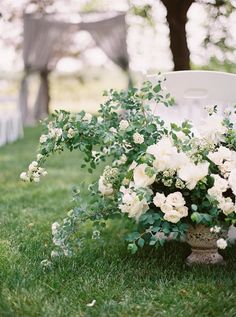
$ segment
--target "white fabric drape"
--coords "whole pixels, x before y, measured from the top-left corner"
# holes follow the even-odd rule
[[[19,102],[20,107],[23,119],[26,124],[33,119],[36,120],[43,118],[48,112],[49,94],[48,75],[50,71],[54,69],[57,61],[61,56],[61,48],[65,45],[72,39],[75,32],[82,29],[90,32],[96,43],[105,53],[110,59],[124,70],[128,71],[129,60],[127,51],[125,14],[122,13],[108,14],[108,18],[102,13],[97,15],[95,21],[84,22],[83,20],[79,23],[69,23],[56,18],[52,15],[41,16],[28,14],[24,16],[24,38],[23,55],[25,67],[25,75],[22,81]],[[38,72],[40,76],[40,85],[36,101],[34,107],[33,114],[30,114],[27,102],[27,75],[33,72]]]

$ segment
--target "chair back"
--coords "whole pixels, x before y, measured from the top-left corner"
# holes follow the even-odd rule
[[[153,110],[154,114],[159,115],[168,122],[181,122],[186,119],[193,121],[196,125],[206,114],[204,107],[217,105],[220,113],[227,107],[236,104],[236,75],[224,72],[206,71],[177,71],[175,72],[168,72],[163,74],[166,80],[163,85],[175,100],[175,105],[172,109],[168,109],[163,105],[154,105]],[[157,79],[156,75],[149,75],[148,78],[154,85]]]

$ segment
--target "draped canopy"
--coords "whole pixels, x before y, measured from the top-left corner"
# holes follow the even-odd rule
[[[32,120],[37,120],[43,118],[48,112],[49,95],[48,76],[49,72],[55,68],[58,59],[62,57],[63,48],[72,40],[75,33],[82,30],[88,31],[91,35],[96,43],[110,59],[124,70],[128,72],[129,62],[126,40],[127,31],[124,13],[114,12],[106,13],[94,13],[79,15],[80,21],[67,21],[64,16],[29,14],[24,14],[24,33],[23,56],[25,69],[25,73],[21,83],[19,105],[22,115],[23,121]],[[28,95],[27,91],[28,75],[37,71],[40,75],[40,85],[34,107],[34,112],[29,118],[28,105]]]

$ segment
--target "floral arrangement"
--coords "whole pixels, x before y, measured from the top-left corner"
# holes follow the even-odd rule
[[[71,255],[79,247],[80,224],[90,219],[96,226],[92,236],[96,238],[100,237],[99,224],[104,226],[104,221],[115,216],[127,217],[136,224],[136,229],[127,235],[128,249],[133,253],[146,245],[157,246],[163,245],[167,239],[183,240],[190,225],[201,224],[209,227],[209,231],[215,234],[236,223],[236,209],[235,205],[236,185],[236,134],[231,117],[233,109],[226,109],[223,115],[219,114],[216,106],[208,109],[206,116],[198,127],[193,127],[189,121],[184,121],[180,126],[173,123],[168,125],[158,116],[152,114],[152,103],[163,103],[168,107],[173,105],[173,98],[165,92],[161,78],[157,77],[156,85],[152,85],[149,81],[145,82],[140,89],[132,88],[127,91],[110,91],[105,93],[107,100],[100,108],[98,117],[84,112],[73,114],[63,111],[57,111],[44,123],[45,133],[39,138],[40,146],[36,161],[31,163],[27,172],[22,172],[21,180],[38,182],[47,173],[42,166],[50,155],[65,149],[82,151],[85,156],[81,168],[87,168],[90,174],[101,162],[109,161],[99,179],[88,187],[90,199],[84,204],[79,192],[75,191],[76,204],[61,223],[56,222],[52,224],[52,232],[55,249],[50,256]],[[224,249],[227,245],[227,240],[220,238],[217,242],[218,247]]]

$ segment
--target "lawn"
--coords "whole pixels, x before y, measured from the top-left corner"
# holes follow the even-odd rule
[[[87,184],[91,181],[91,176],[80,170],[81,157],[80,153],[64,153],[51,159],[47,167],[49,174],[40,184],[29,184],[21,183],[18,178],[21,171],[26,169],[29,162],[33,159],[40,131],[39,128],[27,128],[24,139],[0,149],[0,221],[1,225],[0,246],[0,317],[39,316],[46,317],[113,316],[130,317],[135,316],[180,317],[231,317],[236,316],[236,248],[229,248],[224,254],[228,266],[216,267],[201,267],[189,268],[183,262],[189,251],[189,247],[184,244],[169,243],[164,249],[145,249],[134,255],[129,254],[122,239],[127,225],[120,222],[108,226],[101,240],[88,240],[76,256],[56,262],[52,270],[44,272],[39,264],[43,259],[47,258],[52,250],[50,228],[51,223],[63,217],[70,204],[72,185]],[[97,303],[92,307],[85,306],[95,299]],[[88,236],[92,233],[89,224],[86,229]]]

